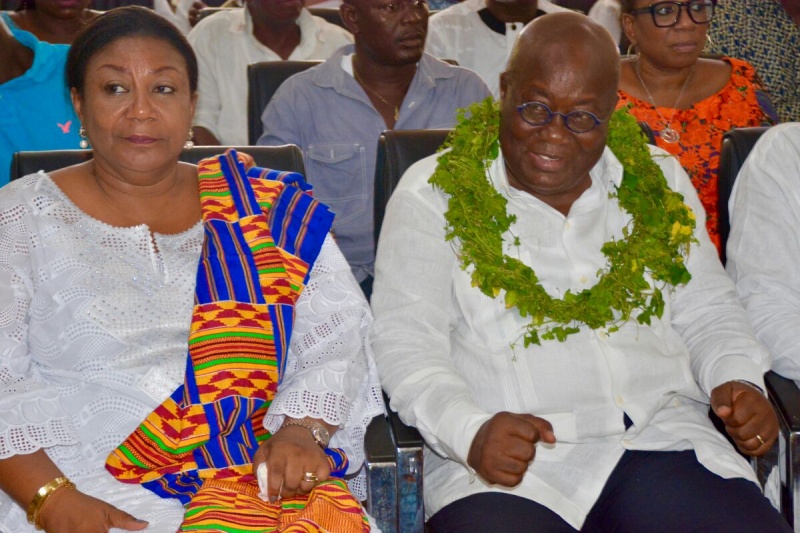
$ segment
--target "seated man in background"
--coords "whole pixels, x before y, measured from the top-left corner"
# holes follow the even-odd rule
[[[478,73],[488,85],[495,97],[499,94],[499,76],[506,64],[513,44],[524,26],[533,19],[546,13],[565,11],[569,11],[546,0],[467,0],[435,14],[431,18],[428,38],[425,51],[438,58],[456,60],[460,66],[468,68]]]
[[[342,46],[352,42],[352,36],[343,29],[309,13],[303,6],[303,0],[247,0],[244,8],[224,10],[199,22],[188,36],[197,56],[199,68],[198,102],[193,124],[193,136],[196,144],[241,146],[248,144],[247,125],[247,97],[248,91],[247,66],[252,63],[267,61],[325,59]]]
[[[613,115],[619,72],[617,47],[605,29],[581,14],[561,13],[540,17],[521,32],[501,81],[501,104],[476,104],[456,128],[449,151],[417,163],[406,173],[390,200],[380,239],[372,306],[375,317],[371,339],[381,380],[402,420],[419,428],[429,448],[425,458],[425,507],[436,533],[478,531],[529,532],[789,532],[789,527],[761,492],[752,469],[708,419],[709,404],[740,451],[751,456],[766,453],[779,433],[776,417],[761,389],[769,355],[756,341],[732,284],[722,268],[702,222],[703,210],[693,186],[677,161],[656,147],[648,147],[635,120],[623,110]]]
[[[800,123],[786,123],[771,128],[763,134],[747,158],[739,173],[731,199],[731,230],[727,248],[727,270],[735,282],[758,338],[769,350],[773,358],[772,369],[784,376],[800,382],[800,258]]]
[[[355,39],[355,45],[343,48],[323,64],[296,75],[284,82],[266,108],[262,117],[264,132],[258,143],[267,145],[296,144],[304,150],[307,177],[314,186],[315,197],[328,205],[336,214],[334,230],[338,243],[366,294],[370,294],[374,257],[373,213],[376,148],[380,133],[387,129],[451,128],[455,123],[456,110],[486,97],[490,93],[482,80],[469,70],[449,65],[423,53],[428,17],[427,4],[421,0],[399,0],[390,3],[365,0],[346,0],[341,8],[342,18]]]
[[[66,85],[62,83],[69,46],[40,41],[27,31],[12,32],[0,17],[0,96],[2,104],[0,115],[0,186],[9,182],[11,159],[14,152],[28,150],[78,149],[80,140],[79,134],[80,124],[72,105]]]

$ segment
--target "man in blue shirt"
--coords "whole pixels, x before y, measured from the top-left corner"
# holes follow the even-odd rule
[[[342,19],[354,38],[355,44],[341,48],[323,64],[296,75],[284,82],[262,114],[264,133],[257,143],[265,145],[298,144],[304,151],[307,177],[314,186],[315,197],[330,206],[335,213],[334,231],[338,243],[366,294],[370,294],[374,259],[373,226],[374,180],[377,141],[381,132],[388,129],[414,129],[449,128],[455,126],[456,110],[490,95],[488,87],[474,72],[444,63],[423,52],[427,32],[428,8],[423,0],[405,0],[383,5],[365,0],[345,0],[341,8]]]
[[[79,133],[80,124],[71,103],[65,81],[65,64],[69,46],[41,42],[28,32],[20,30],[12,32],[0,17],[0,116],[0,187],[9,181],[11,159],[14,152],[26,150],[78,149],[80,140]]]

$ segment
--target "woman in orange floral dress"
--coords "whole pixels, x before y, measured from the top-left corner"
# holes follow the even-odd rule
[[[706,39],[707,26],[714,13],[716,0],[691,0],[687,2],[652,0],[622,0],[622,27],[637,53],[622,60],[618,107],[631,106],[631,112],[638,120],[647,122],[655,133],[657,145],[677,157],[693,181],[707,214],[706,223],[712,241],[720,251],[717,174],[722,137],[725,132],[735,127],[757,126],[772,121],[771,105],[763,92],[754,68],[745,61],[725,57],[720,60],[700,58]]]

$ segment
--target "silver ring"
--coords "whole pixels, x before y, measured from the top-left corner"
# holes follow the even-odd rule
[[[759,433],[758,435],[757,433],[756,438],[760,443],[763,446],[765,443],[764,439],[763,439]]]
[[[300,481],[308,482],[317,483],[319,480],[317,476],[314,472],[305,472],[302,477]]]

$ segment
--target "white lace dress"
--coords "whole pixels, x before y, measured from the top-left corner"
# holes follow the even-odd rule
[[[105,459],[183,379],[197,265],[204,236],[201,223],[177,235],[152,234],[147,227],[115,228],[88,216],[72,203],[45,173],[33,174],[0,189],[0,459],[44,449],[78,488],[151,523],[146,532],[175,532],[184,513],[179,501],[162,499],[140,486],[119,483],[104,469]],[[372,317],[346,262],[329,236],[298,304],[286,375],[265,419],[266,428],[276,431],[285,415],[318,417],[343,428],[334,435],[332,445],[343,447],[350,457],[352,471],[357,471],[363,460],[362,437],[371,418],[383,411],[377,372],[365,339]],[[0,492],[0,531],[11,533],[33,532],[21,508]],[[358,497],[364,498],[363,477],[355,476],[350,485]]]

